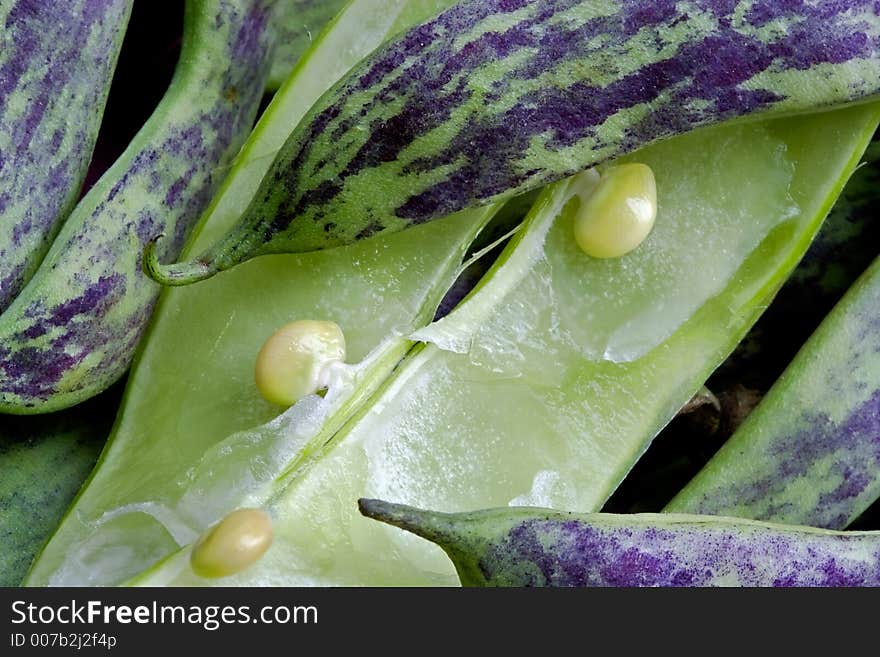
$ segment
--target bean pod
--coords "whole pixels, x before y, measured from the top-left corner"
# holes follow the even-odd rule
[[[66,216],[76,202],[94,148],[112,78],[131,10],[132,0],[76,0],[36,3],[31,0],[13,0],[0,4],[0,313],[7,307],[36,270]]]
[[[476,205],[513,196],[655,141],[702,126],[750,115],[766,117],[814,111],[875,96],[880,92],[880,9],[874,1],[852,0],[819,4],[716,0],[464,0],[373,54],[319,101],[287,141],[238,225],[193,261],[163,266],[153,241],[144,260],[152,277],[167,285],[182,285],[202,280],[256,255],[328,248],[428,221]]]
[[[173,82],[157,109],[117,162],[78,205],[54,243],[37,273],[0,319],[0,412],[21,413],[46,412],[69,406],[95,395],[125,373],[161,288],[143,274],[141,259],[144,244],[159,230],[171,236],[163,248],[169,256],[178,252],[191,226],[206,207],[251,126],[261,98],[271,58],[271,36],[268,28],[274,0],[190,0],[187,4],[183,49]]]
[[[456,514],[438,513],[380,501],[361,499],[359,504],[362,514],[412,532],[441,546],[453,562],[464,586],[546,586],[569,587],[598,586],[636,587],[729,586],[791,587],[820,586],[880,586],[880,532],[835,532],[813,528],[702,516],[658,514],[573,514],[542,509],[504,508]]]

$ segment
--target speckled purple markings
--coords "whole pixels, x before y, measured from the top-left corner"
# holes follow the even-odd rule
[[[36,2],[32,0],[11,0],[0,5],[0,191],[0,313],[5,309],[33,274],[48,249],[55,234],[77,199],[93,150],[116,62],[131,10],[132,0],[69,0],[65,2]]]
[[[608,85],[598,86],[586,81],[560,88],[550,87],[525,94],[511,108],[497,114],[473,115],[452,142],[438,154],[412,163],[413,168],[426,170],[464,160],[454,176],[409,198],[396,211],[397,215],[417,222],[462,208],[462,188],[480,199],[528,184],[529,179],[559,178],[558,172],[533,171],[517,166],[533,137],[551,134],[550,147],[561,150],[596,134],[596,130],[617,112],[642,104],[658,104],[647,117],[628,128],[612,154],[630,151],[648,141],[768,107],[786,98],[774,89],[747,89],[739,86],[767,69],[803,68],[877,55],[878,26],[853,31],[850,20],[839,20],[851,10],[871,5],[867,1],[833,2],[825,10],[801,3],[768,3],[755,16],[756,27],[772,20],[803,16],[801,25],[769,43],[746,31],[747,25],[733,26],[731,2],[699,3],[719,18],[718,30],[692,42],[682,43],[675,56],[649,63]],[[448,118],[466,91],[462,88],[447,94],[437,93],[450,83],[498,57],[509,57],[513,52],[532,48],[536,53],[492,90],[495,96],[525,80],[531,80],[566,61],[585,59],[621,48],[641,30],[656,30],[660,41],[661,30],[689,18],[687,3],[624,1],[618,14],[591,20],[571,30],[564,21],[548,27],[546,19],[582,2],[575,0],[541,1],[541,12],[502,33],[487,33],[436,67],[431,60],[411,68],[388,85],[394,93],[405,89],[413,101],[407,102],[387,131],[383,152],[371,157],[358,154],[346,172],[350,176],[365,166],[400,153],[416,136],[425,134]],[[455,7],[429,29],[431,39],[409,39],[387,57],[392,61],[406,61],[423,43],[431,43],[434,53],[451,52],[453,37],[487,13],[515,11],[528,2],[480,2],[479,12],[464,6]],[[416,106],[424,96],[441,98],[426,117]],[[600,48],[590,45],[599,36],[606,36]],[[381,61],[373,70],[385,69]]]
[[[703,516],[656,514],[617,515],[605,514],[577,515],[540,509],[506,508],[457,514],[443,514],[375,500],[360,500],[360,507],[363,514],[410,531],[438,544],[450,556],[464,585],[525,587],[529,586],[698,587],[714,586],[803,587],[880,586],[880,532],[832,532],[818,529]]]
[[[845,527],[880,494],[880,389],[871,398],[857,407],[841,422],[833,421],[824,413],[808,413],[796,420],[792,417],[792,424],[806,424],[812,427],[777,436],[777,440],[767,447],[767,459],[777,466],[770,472],[761,472],[750,481],[728,480],[710,491],[706,491],[694,505],[694,513],[729,513],[741,516],[749,515],[759,520],[786,520],[807,516],[804,520],[815,526],[839,529]],[[803,496],[790,489],[815,477],[823,490],[810,508],[803,508]],[[820,481],[816,472],[820,467],[824,473]],[[753,458],[749,452],[742,458]]]
[[[848,0],[822,3],[709,0],[464,0],[373,53],[316,105],[286,143],[247,212],[224,239],[193,262],[163,266],[151,255],[147,262],[154,278],[172,286],[196,281],[257,255],[328,248],[442,217],[466,208],[517,195],[650,143],[703,126],[749,115],[780,115],[827,108],[880,94],[880,18],[875,2]],[[381,195],[364,191],[381,184]]]
[[[526,94],[508,110],[487,116],[473,115],[442,153],[413,161],[411,170],[428,170],[463,158],[466,163],[454,177],[408,200],[398,210],[398,214],[416,221],[460,209],[461,183],[472,182],[481,186],[465,190],[485,198],[522,185],[533,172],[516,170],[516,164],[534,136],[551,133],[551,145],[564,149],[591,135],[611,116],[628,107],[663,99],[664,94],[673,93],[667,108],[629,129],[627,151],[648,139],[727,116],[754,111],[782,98],[772,90],[747,90],[734,88],[772,65],[779,69],[873,55],[872,41],[865,33],[852,34],[849,23],[833,24],[834,14],[822,13],[827,22],[818,36],[806,27],[769,44],[730,26],[731,3],[701,3],[704,8],[714,8],[719,18],[728,18],[727,26],[693,43],[684,43],[675,56],[648,65],[603,88],[584,82],[562,88],[550,87]],[[489,16],[521,9],[528,1],[499,1],[459,4],[431,23],[418,28],[388,51],[365,72],[350,92],[384,84],[373,104],[402,96],[409,99],[392,119],[383,117],[374,124],[376,138],[362,146],[343,173],[350,176],[378,162],[394,160],[414,139],[443,123],[473,90],[466,90],[466,76],[495,59],[533,48],[535,54],[491,90],[496,97],[522,81],[532,80],[564,62],[585,58],[622,47],[641,30],[658,30],[689,18],[674,2],[622,2],[620,13],[588,21],[572,30],[565,21],[548,26],[548,19],[583,2],[572,0],[542,1],[540,12],[501,33],[489,31],[455,52],[453,40]],[[318,118],[312,130],[318,131],[342,110],[342,100]],[[403,63],[427,51],[432,55],[398,72]],[[706,107],[698,111],[685,107],[696,100],[706,101]],[[606,37],[600,50],[589,44],[600,35]],[[802,5],[797,8],[809,20],[813,11]],[[773,18],[792,15],[792,7]],[[443,90],[457,79],[454,91]],[[392,72],[401,73],[386,83]],[[427,97],[437,101],[424,106]]]
[[[221,181],[224,167],[238,151],[254,121],[270,65],[272,0],[189,0],[188,10],[198,17],[191,41],[185,43],[182,61],[200,64],[180,64],[177,77],[154,115],[122,157],[90,191],[65,224],[36,275],[0,318],[0,412],[23,413],[47,412],[75,404],[104,390],[126,372],[161,288],[143,274],[141,256],[144,244],[159,231],[169,236],[162,244],[165,254],[173,258]],[[186,56],[192,50],[202,50],[200,59]]]
[[[505,585],[534,586],[601,586],[634,587],[652,586],[673,587],[733,584],[743,586],[877,586],[880,582],[880,542],[873,536],[873,549],[866,558],[853,557],[849,539],[767,530],[757,532],[754,528],[713,526],[709,524],[605,527],[574,520],[536,520],[519,523],[479,562],[487,581]]]

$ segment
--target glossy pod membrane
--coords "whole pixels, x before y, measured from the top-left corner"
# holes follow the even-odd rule
[[[877,309],[880,305],[880,258],[858,280],[820,326],[754,411],[705,467],[667,506],[665,511],[746,517],[842,530],[880,496],[880,333],[877,329]]]
[[[257,255],[284,252],[302,252],[347,244],[382,232],[398,230],[480,204],[511,197],[658,140],[701,127],[749,115],[765,117],[801,113],[864,100],[880,93],[880,10],[874,2],[851,0],[819,5],[743,1],[464,0],[373,53],[317,103],[285,143],[249,207],[227,235],[192,261],[163,265],[154,240],[148,246],[144,262],[151,276],[166,285],[183,285],[204,279]]]

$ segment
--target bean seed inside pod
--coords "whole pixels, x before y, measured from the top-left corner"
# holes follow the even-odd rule
[[[271,544],[273,535],[271,520],[263,510],[251,508],[243,508],[232,512],[211,528],[198,540],[191,553],[190,562],[193,571],[198,575],[205,578],[216,578],[225,577],[240,572],[260,559]]]
[[[645,164],[629,163],[611,167],[603,172],[590,195],[581,198],[581,203],[574,220],[574,230],[576,242],[584,253],[595,258],[616,258],[627,254],[639,246],[649,235],[654,225],[657,213],[657,194],[655,178],[652,169]]]
[[[289,406],[308,394],[314,394],[327,387],[333,367],[345,362],[346,348],[344,336],[339,326],[331,321],[299,320],[284,325],[269,337],[258,354],[255,370],[255,382],[262,396],[272,403]]]

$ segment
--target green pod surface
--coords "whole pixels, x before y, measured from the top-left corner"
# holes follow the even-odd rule
[[[733,516],[831,528],[844,528],[880,496],[880,334],[876,310],[880,305],[880,260],[876,260],[825,320],[751,415],[698,475],[667,505],[666,512],[693,513]]]
[[[278,89],[321,31],[345,5],[349,0],[280,0],[277,7],[273,25],[278,35],[277,45],[267,86],[271,90]]]
[[[317,104],[285,143],[254,199],[237,224],[224,238],[192,261],[164,266],[152,241],[144,260],[151,276],[166,285],[181,285],[201,280],[252,257],[269,253],[306,251],[342,245],[382,232],[403,229],[468,207],[513,196],[650,143],[695,128],[747,115],[766,117],[798,113],[866,99],[880,92],[880,10],[873,1],[849,0],[819,6],[751,0],[661,0],[465,0],[370,55]]]
[[[133,576],[215,520],[215,513],[240,491],[226,475],[243,484],[252,477],[216,466],[211,453],[234,454],[255,465],[253,484],[264,482],[290,448],[271,432],[251,447],[228,438],[277,418],[272,426],[290,428],[298,435],[307,434],[278,407],[263,400],[253,383],[253,364],[262,343],[279,326],[296,318],[327,318],[344,328],[349,362],[368,361],[358,372],[353,391],[335,391],[332,410],[310,400],[292,409],[297,419],[327,412],[329,425],[345,419],[405,353],[410,343],[403,337],[430,320],[446,289],[452,284],[468,245],[492,211],[485,208],[402,233],[340,249],[304,255],[282,255],[258,260],[199,286],[164,291],[129,376],[123,406],[97,470],[39,559],[28,583],[116,583]],[[452,0],[355,0],[317,40],[266,109],[199,224],[187,249],[197,248],[225,230],[256,189],[275,152],[311,104],[351,66],[394,33],[433,14]],[[209,484],[202,494],[191,495],[189,486],[170,483],[179,477],[200,479],[209,469],[225,493]],[[99,542],[121,557],[110,565]],[[278,456],[266,458],[262,450],[272,444],[279,448]],[[133,470],[149,463],[147,476],[130,476]],[[156,526],[157,520],[173,527],[171,535]],[[132,487],[124,489],[116,485],[123,480]]]
[[[785,587],[880,586],[880,532],[834,532],[814,528],[691,515],[635,514],[575,514],[541,509],[502,508],[463,513],[439,513],[376,500],[360,499],[359,506],[362,514],[409,531],[439,545],[453,562],[463,586],[537,586],[576,587],[593,586],[642,587],[722,586]]]
[[[159,230],[168,233],[167,253],[177,253],[192,225],[209,202],[250,128],[260,101],[270,61],[272,0],[191,0],[187,3],[183,48],[174,79],[160,105],[117,162],[76,206],[34,277],[0,318],[0,413],[42,413],[70,406],[103,391],[126,371],[161,288],[142,273],[141,256],[145,242]]]
[[[352,339],[352,363],[364,355],[364,330],[399,332],[397,289],[413,288],[424,275],[371,253],[398,244],[403,261],[436,252],[444,220],[340,249],[257,259],[203,284],[169,291],[135,368],[112,442],[94,476],[32,569],[28,582],[34,585],[132,582],[149,585],[451,585],[458,582],[448,560],[436,546],[362,518],[353,502],[361,497],[391,499],[440,510],[531,505],[583,511],[597,511],[660,430],[731,351],[801,257],[876,129],[880,108],[870,106],[806,117],[705,130],[652,146],[631,157],[655,169],[661,202],[654,232],[639,249],[618,260],[587,259],[572,239],[574,204],[568,180],[545,189],[522,228],[475,291],[449,316],[409,337],[426,341],[390,371],[359,364],[354,387],[332,390],[327,398],[354,395],[351,419],[338,429],[339,413],[316,423],[313,402],[297,405],[261,425],[252,379],[253,362],[262,340],[254,325],[263,325],[262,339],[284,320],[316,317],[334,319]],[[236,507],[261,507],[273,517],[274,543],[261,560],[242,573],[219,580],[200,579],[188,566],[191,546],[201,532]],[[377,293],[384,297],[379,315],[373,316]],[[374,380],[367,371],[386,377],[376,390]]]
[[[0,586],[16,586],[20,584],[35,556],[56,527],[97,461],[113,421],[112,410],[118,405],[119,391],[115,388],[73,409],[38,417],[4,418],[0,425],[0,542]]]
[[[11,0],[0,4],[0,313],[4,310],[34,273],[62,223],[76,201],[92,155],[111,82],[131,10],[132,0],[76,0],[36,3],[31,0]]]

